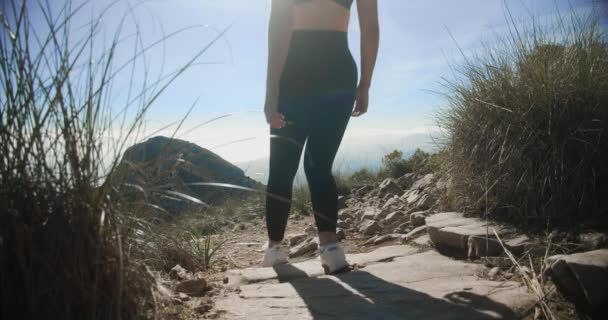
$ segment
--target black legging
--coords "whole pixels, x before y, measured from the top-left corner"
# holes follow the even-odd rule
[[[309,187],[316,225],[319,232],[335,232],[337,220],[337,193],[335,181],[332,172],[333,162],[351,115],[355,99],[355,91],[342,91],[333,93],[314,96],[297,97],[285,99],[279,103],[279,111],[284,114],[288,124],[282,128],[271,128],[270,158],[269,177],[267,187],[269,195],[266,199],[266,220],[269,238],[274,241],[279,241],[283,240],[289,212],[291,208],[292,190],[294,178],[298,168],[305,140],[306,144],[304,152],[304,168]]]

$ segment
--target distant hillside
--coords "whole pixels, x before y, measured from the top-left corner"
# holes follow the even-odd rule
[[[159,206],[172,213],[179,212],[197,207],[205,207],[179,194],[191,196],[208,204],[219,204],[228,197],[242,196],[248,191],[210,186],[194,186],[190,183],[209,182],[232,184],[249,188],[260,189],[265,188],[262,184],[250,178],[240,169],[214,153],[195,144],[182,140],[159,136],[151,138],[144,142],[134,145],[126,150],[113,180],[130,189],[135,194],[142,194],[142,188],[145,192],[146,201]]]
[[[338,171],[345,174],[350,174],[359,169],[363,168],[367,168],[371,170],[378,170],[382,165],[382,157],[386,154],[396,149],[402,151],[405,158],[410,157],[418,147],[427,152],[435,151],[436,147],[430,134],[421,134],[397,135],[382,135],[362,137],[349,137],[345,138],[334,162],[334,171]],[[269,157],[241,162],[236,162],[235,165],[244,170],[247,175],[262,183],[266,183],[268,178],[268,167]],[[302,160],[296,178],[296,183],[301,182],[305,182]]]

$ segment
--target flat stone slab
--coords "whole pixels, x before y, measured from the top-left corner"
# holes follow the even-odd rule
[[[282,283],[270,282],[245,285],[240,287],[240,291],[229,293],[216,302],[216,309],[225,311],[222,316],[227,319],[429,319],[517,319],[519,315],[537,300],[524,286],[514,282],[501,282],[479,279],[476,275],[483,266],[451,259],[432,251],[423,253],[411,254],[395,258],[391,261],[371,264],[360,270],[333,276],[320,276],[312,278],[302,278]],[[296,264],[289,268],[297,269]]]
[[[461,213],[455,212],[442,212],[430,216],[426,218],[427,231],[434,246],[440,250],[459,256],[472,258],[484,256],[499,256],[504,251],[494,234],[493,229],[496,231],[503,241],[513,238],[516,234],[512,229],[492,223],[487,224],[484,220],[478,218],[466,217]],[[516,246],[510,246],[506,245],[510,250],[518,252],[523,250],[523,244]]]
[[[608,310],[608,249],[597,250],[567,255],[554,256],[547,259],[550,264],[547,270],[556,286],[563,296],[575,304],[579,310],[591,316],[592,319],[598,319],[603,318]]]
[[[288,281],[300,278],[313,277],[323,275],[324,271],[318,259],[312,259],[303,262],[286,265],[280,265],[273,268],[252,268],[228,270],[225,275],[228,279],[228,286],[233,287],[237,287],[241,285],[271,280]],[[365,266],[370,264],[416,253],[418,249],[401,245],[385,246],[368,253],[348,254],[347,259],[350,265]]]

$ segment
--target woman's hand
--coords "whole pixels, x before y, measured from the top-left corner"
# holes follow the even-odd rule
[[[361,86],[357,89],[357,93],[356,97],[354,111],[353,109],[352,115],[353,117],[357,117],[362,115],[366,113],[368,109],[369,97],[369,88],[367,87],[361,87]]]
[[[285,118],[282,113],[278,112],[278,105],[276,101],[266,101],[264,109],[267,123],[273,128],[283,128],[286,124]]]

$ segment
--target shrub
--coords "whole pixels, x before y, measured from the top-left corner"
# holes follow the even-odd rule
[[[608,176],[608,140],[605,135],[608,118],[608,46],[606,34],[598,25],[597,17],[582,18],[574,15],[570,20],[563,18],[547,29],[534,25],[524,30],[510,24],[510,38],[503,39],[499,46],[488,47],[482,56],[467,57],[454,79],[446,82],[448,106],[439,114],[439,123],[447,132],[445,143],[446,169],[453,182],[453,195],[458,209],[474,213],[496,213],[495,217],[524,225],[548,225],[574,223],[583,218],[606,209],[605,195]]]
[[[124,145],[139,128],[144,114],[154,100],[194,59],[163,83],[155,83],[141,89],[144,93],[137,95],[134,87],[121,115],[111,114],[118,107],[111,91],[113,80],[119,71],[134,70],[139,58],[147,49],[140,48],[127,63],[117,67],[114,63],[115,51],[120,41],[120,30],[108,48],[98,48],[94,44],[101,17],[94,19],[86,28],[71,29],[72,18],[83,13],[84,5],[74,8],[68,0],[57,10],[51,10],[49,2],[11,0],[0,4],[2,25],[0,36],[0,194],[0,319],[126,319],[140,317],[153,308],[150,288],[152,280],[138,262],[130,258],[130,253],[141,245],[129,237],[141,230],[132,227],[140,224],[137,218],[124,210],[128,207],[106,178],[114,169]],[[30,21],[30,10],[38,10],[41,21]],[[88,30],[81,39],[72,30]],[[129,36],[134,43],[139,43],[140,34]],[[115,129],[128,133],[117,138]],[[133,116],[132,121],[125,114]]]
[[[370,184],[377,182],[378,178],[376,173],[372,172],[370,169],[366,168],[362,168],[351,174],[351,176],[347,178],[353,185]]]
[[[402,158],[404,153],[398,150],[395,150],[385,155],[384,155],[382,159],[383,167],[380,172],[380,177],[387,177],[396,178],[400,177],[405,174],[412,172],[412,168],[409,162]]]

